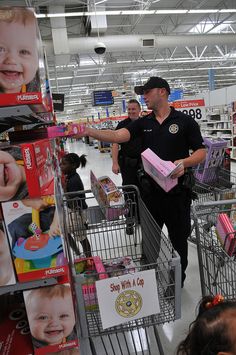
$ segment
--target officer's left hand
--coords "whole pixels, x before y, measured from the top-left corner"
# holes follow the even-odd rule
[[[172,179],[180,177],[184,174],[185,171],[184,164],[183,160],[179,159],[181,160],[177,160],[173,163],[176,165],[180,164],[179,165],[179,167],[178,168],[172,176],[171,174],[171,178],[174,178]]]

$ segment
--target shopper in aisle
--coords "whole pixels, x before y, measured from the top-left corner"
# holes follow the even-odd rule
[[[211,296],[204,297],[199,304],[199,309],[197,317],[195,321],[191,323],[189,333],[186,338],[179,345],[177,351],[177,355],[236,355],[236,301],[231,300],[225,301],[221,295],[216,295],[215,297]]]
[[[37,20],[33,12],[29,9],[22,7],[5,7],[0,10],[0,93],[16,93],[32,91],[39,91],[40,87],[40,82],[38,76],[39,61],[38,54],[38,43]]]
[[[39,348],[49,345],[54,345],[64,343],[68,341],[76,339],[76,334],[74,329],[75,325],[75,316],[70,285],[63,284],[61,285],[56,285],[49,287],[43,287],[29,291],[26,297],[25,303],[34,347]]]
[[[186,170],[205,160],[206,153],[199,127],[196,121],[189,116],[182,113],[169,106],[168,99],[170,92],[170,87],[166,80],[159,77],[152,77],[142,86],[135,87],[135,92],[139,95],[143,94],[148,109],[152,110],[152,113],[133,122],[128,126],[117,131],[107,130],[100,131],[86,126],[85,131],[78,136],[80,137],[88,135],[99,140],[118,143],[126,142],[135,137],[141,136],[143,140],[143,150],[149,148],[161,158],[161,159],[174,162],[176,165],[181,163],[172,178],[178,178],[178,185],[167,193],[158,186],[152,179],[145,175],[142,176],[142,189],[148,193],[145,197],[145,203],[159,226],[161,227],[165,224],[167,227],[170,239],[174,248],[179,254],[181,259],[182,273],[182,287],[186,276],[185,272],[188,262],[188,248],[187,239],[190,233],[191,228],[190,211],[191,199],[190,172]],[[190,156],[189,152],[190,148],[193,152]]]
[[[116,174],[121,173],[123,186],[128,185],[136,185],[139,189],[139,184],[137,174],[137,172],[140,167],[141,156],[142,148],[142,139],[139,135],[130,141],[119,144],[117,143],[113,143],[112,148],[112,171]],[[116,128],[116,130],[124,128],[132,122],[138,119],[141,109],[139,102],[135,99],[131,99],[128,103],[128,118],[119,122]],[[129,217],[135,217],[132,212],[134,209],[127,215],[128,223],[126,230],[127,235],[133,234],[133,222],[131,219],[129,222]],[[132,189],[130,196],[133,196]]]
[[[86,166],[87,162],[86,156],[84,154],[80,156],[74,153],[69,153],[64,156],[61,161],[60,166],[62,173],[66,176],[66,180],[64,185],[64,191],[71,194],[66,195],[68,196],[69,217],[70,219],[68,225],[72,227],[70,237],[70,242],[72,242],[72,234],[76,241],[80,241],[81,245],[82,245],[84,254],[88,257],[92,256],[91,253],[91,247],[89,242],[87,238],[86,231],[87,226],[85,210],[88,208],[86,201],[85,193],[78,193],[76,194],[72,192],[79,192],[84,191],[84,186],[82,181],[79,175],[76,171],[80,166],[83,168]],[[79,251],[76,242],[75,245],[71,245],[74,250],[78,255]]]

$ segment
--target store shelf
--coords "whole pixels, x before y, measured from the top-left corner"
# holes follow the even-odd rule
[[[0,287],[0,295],[2,295],[8,293],[17,291],[21,291],[29,289],[42,287],[45,286],[49,286],[57,284],[57,280],[54,278],[50,278],[48,279],[36,280],[34,281],[22,283],[17,283],[13,285],[5,286]]]

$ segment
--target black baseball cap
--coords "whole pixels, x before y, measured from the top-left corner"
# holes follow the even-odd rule
[[[155,88],[165,88],[169,95],[170,93],[170,87],[167,81],[164,79],[160,77],[150,77],[148,81],[142,86],[136,86],[135,85],[134,90],[137,95],[143,95],[144,93],[144,91],[149,90]]]

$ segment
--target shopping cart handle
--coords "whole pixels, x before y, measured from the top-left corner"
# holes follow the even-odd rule
[[[209,207],[213,206],[230,205],[235,204],[236,206],[236,199],[227,199],[225,200],[209,201],[203,202],[195,205],[195,207]]]

